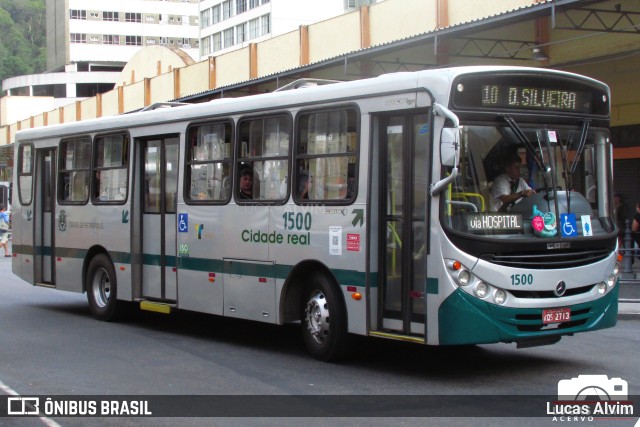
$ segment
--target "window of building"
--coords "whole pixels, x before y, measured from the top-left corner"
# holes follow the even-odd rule
[[[79,10],[71,9],[70,12],[70,19],[86,20],[87,19],[86,10]]]
[[[270,33],[270,14],[269,14],[262,16],[260,19],[261,23],[260,36],[262,36],[266,35]]]
[[[249,40],[256,38],[259,36],[260,24],[260,19],[258,18],[254,18],[256,19],[253,19],[248,22],[249,28]]]
[[[211,51],[211,36],[208,36],[201,39],[200,47],[201,55],[205,56],[212,52]]]
[[[288,158],[291,135],[291,118],[285,114],[276,116],[242,120],[239,124],[239,148],[236,178],[237,184],[235,194],[238,201],[267,201],[279,203],[287,199],[288,193],[288,177],[289,165]]]
[[[205,28],[209,26],[210,25],[211,13],[211,8],[209,8],[205,10],[200,12],[200,28]]]
[[[125,13],[125,21],[128,22],[134,22],[138,23],[142,22],[142,14],[140,13],[132,13],[129,12]]]
[[[94,171],[93,184],[93,199],[94,203],[123,203],[127,199],[128,189],[128,136],[124,134],[99,136],[95,140],[95,146],[93,170]]]
[[[103,11],[102,16],[103,21],[119,21],[119,12]]]
[[[221,20],[221,6],[219,5],[215,5],[217,6],[213,6],[212,11],[212,24],[215,24],[220,22]]]
[[[212,35],[212,42],[211,47],[213,53],[222,49],[222,37],[221,33],[217,33]]]
[[[128,45],[141,46],[142,44],[142,37],[140,36],[126,36],[125,44]]]
[[[117,45],[120,44],[119,37],[118,35],[103,35],[103,44],[113,45]]]
[[[87,39],[86,34],[74,33],[70,33],[70,43],[87,43]]]
[[[224,48],[226,48],[230,47],[234,45],[234,27],[226,29],[223,31],[224,43]]]
[[[246,41],[246,23],[242,23],[244,24],[237,25],[236,28],[236,43],[240,44]]]
[[[30,205],[32,201],[33,173],[33,146],[30,144],[22,144],[19,149],[18,158],[18,190],[21,205]]]
[[[260,4],[260,0],[249,0],[249,9],[252,9],[258,7]]]
[[[223,19],[228,19],[233,15],[232,0],[227,0],[222,3]]]
[[[236,14],[240,14],[246,11],[247,9],[247,0],[236,0]]]
[[[262,0],[261,4],[264,4],[262,5],[270,3],[270,0]]]
[[[187,187],[184,198],[189,202],[225,202],[230,199],[232,186],[232,140],[232,124],[227,122],[211,123],[191,127],[188,131],[188,147],[185,183]]]
[[[89,18],[93,20],[99,20],[101,17],[100,13],[95,11],[91,11],[89,14]]]
[[[58,177],[58,197],[60,204],[85,204],[88,200],[90,179],[91,139],[88,137],[81,137],[60,142],[60,148],[59,170]]]
[[[323,201],[328,202],[351,201],[355,198],[356,190],[356,166],[358,113],[355,109],[335,109],[301,114],[297,124],[297,140],[295,153],[295,163],[294,200],[299,203]]]
[[[156,22],[156,15],[145,15],[145,20],[148,22]]]

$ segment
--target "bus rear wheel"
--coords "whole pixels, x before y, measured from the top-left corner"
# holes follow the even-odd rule
[[[87,270],[86,283],[87,296],[89,305],[92,313],[96,319],[104,321],[110,321],[117,320],[122,314],[122,304],[118,304],[117,297],[117,287],[115,269],[109,258],[104,254],[97,254],[91,261]]]
[[[302,309],[302,320],[301,324],[304,341],[310,355],[316,359],[323,361],[334,361],[338,360],[346,355],[348,348],[347,317],[343,302],[337,286],[333,286],[331,282],[321,275],[311,278],[303,294]]]

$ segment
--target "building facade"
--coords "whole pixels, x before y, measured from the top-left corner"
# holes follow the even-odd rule
[[[69,63],[88,63],[90,68],[116,66],[120,68],[142,47],[150,45],[165,45],[181,48],[196,60],[198,60],[199,0],[47,0],[47,67],[49,71],[60,71]]]
[[[296,30],[300,26],[309,24],[331,18],[356,9],[361,6],[375,3],[377,0],[200,0],[200,58],[204,59],[209,56],[214,56],[245,47],[250,43],[255,43]]]

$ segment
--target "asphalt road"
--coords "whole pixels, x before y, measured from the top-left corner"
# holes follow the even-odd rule
[[[281,327],[185,312],[168,315],[143,313],[123,323],[104,323],[92,319],[84,295],[31,286],[12,275],[9,258],[0,260],[0,386],[0,395],[15,393],[27,396],[82,396],[217,395],[302,396],[300,403],[310,408],[314,418],[271,418],[247,402],[247,414],[264,416],[244,418],[72,418],[65,417],[21,418],[0,418],[0,425],[175,425],[387,425],[559,425],[542,412],[540,417],[482,418],[403,418],[403,411],[378,407],[377,413],[391,418],[322,417],[332,412],[317,396],[340,395],[348,406],[350,396],[394,396],[389,402],[401,403],[396,396],[444,396],[444,405],[455,415],[464,414],[464,405],[487,395],[503,397],[502,404],[508,406],[510,396],[557,396],[558,381],[585,375],[603,375],[628,381],[629,395],[640,395],[639,317],[623,317],[615,328],[564,338],[553,346],[519,349],[513,345],[501,344],[459,348],[435,348],[375,339],[356,338],[356,349],[351,359],[338,365],[314,361],[306,353],[296,325]],[[609,423],[599,421],[597,425],[633,426],[638,416]],[[531,412],[525,403],[518,401],[524,412]],[[378,401],[356,401],[352,404],[371,404]]]

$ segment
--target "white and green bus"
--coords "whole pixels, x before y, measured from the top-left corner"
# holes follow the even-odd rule
[[[430,345],[455,345],[505,342],[524,347],[556,343],[562,336],[616,325],[619,263],[612,200],[612,150],[609,138],[610,94],[607,86],[590,78],[552,70],[509,67],[462,67],[390,75],[350,82],[299,81],[272,93],[143,111],[130,114],[21,131],[16,135],[13,220],[13,272],[33,285],[86,293],[92,313],[100,320],[115,320],[132,306],[168,313],[180,309],[276,324],[300,322],[304,340],[312,357],[326,361],[342,357],[352,334],[401,340]],[[521,159],[520,173],[535,193],[494,211],[493,185],[507,156]]]

